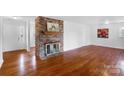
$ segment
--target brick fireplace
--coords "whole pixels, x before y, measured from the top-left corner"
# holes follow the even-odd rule
[[[36,33],[36,56],[42,58],[40,59],[45,59],[50,56],[54,56],[59,55],[62,51],[63,53],[63,21],[61,20],[53,19],[40,16],[38,16],[35,20],[35,24],[36,28],[35,26],[36,31],[35,29]],[[49,23],[54,23],[59,25],[59,29],[56,30],[58,31],[48,31],[47,27],[49,26],[47,24]]]
[[[60,53],[60,42],[55,42],[57,43],[51,43],[45,44],[45,52],[46,56],[52,55],[55,54]]]

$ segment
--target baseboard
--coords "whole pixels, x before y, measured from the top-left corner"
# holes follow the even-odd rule
[[[6,51],[2,51],[5,53],[15,52],[26,51],[26,49],[19,49],[17,50]]]
[[[90,46],[90,44],[85,44],[87,45],[82,45],[82,46],[71,49],[67,50],[62,51],[65,52],[66,52],[74,50],[79,49],[83,47]]]
[[[99,45],[95,44],[97,45],[93,44],[91,45],[96,46],[98,46],[111,48],[116,49],[120,49],[124,50],[124,48],[120,47],[115,47],[111,46]]]
[[[108,46],[95,44],[88,44],[90,45],[86,44],[88,45],[84,45],[80,47],[68,50],[64,50],[63,52],[66,52],[78,49],[83,47],[92,46],[97,46],[109,48],[118,49],[124,50],[124,48],[118,47]]]

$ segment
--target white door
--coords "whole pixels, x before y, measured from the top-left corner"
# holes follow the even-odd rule
[[[5,24],[3,30],[3,50],[6,51],[10,51],[22,49],[25,47],[25,32],[24,34],[25,30],[24,32],[25,29],[22,29],[25,27],[20,27],[19,25]]]

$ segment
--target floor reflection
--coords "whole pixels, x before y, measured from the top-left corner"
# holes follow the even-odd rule
[[[31,64],[32,62],[32,68],[33,70],[36,69],[36,57],[34,55],[32,58]]]
[[[24,55],[23,54],[20,55],[19,64],[19,68],[20,72],[23,72],[25,68],[25,67],[24,63],[25,65]]]

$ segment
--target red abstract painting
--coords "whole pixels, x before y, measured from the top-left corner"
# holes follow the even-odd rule
[[[99,29],[97,30],[97,34],[98,38],[109,38],[109,29],[105,28],[103,29]]]

